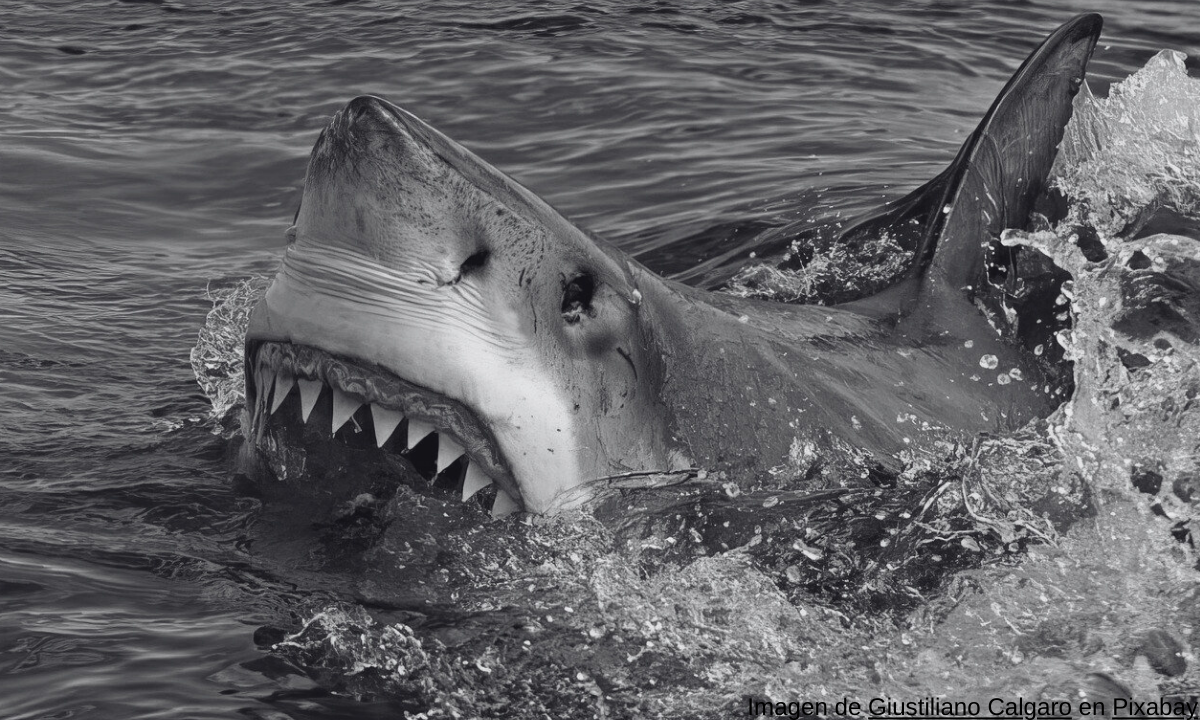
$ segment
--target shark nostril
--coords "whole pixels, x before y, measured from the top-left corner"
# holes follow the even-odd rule
[[[490,257],[490,251],[486,249],[481,249],[470,256],[463,261],[460,267],[460,275],[467,275],[480,270],[485,266]]]

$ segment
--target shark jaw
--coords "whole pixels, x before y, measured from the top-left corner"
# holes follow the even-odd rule
[[[495,484],[495,496],[490,501],[490,512],[497,518],[523,508],[520,491],[486,426],[459,403],[409,383],[381,369],[331,355],[313,347],[260,340],[247,345],[247,404],[250,409],[251,441],[262,447],[269,423],[301,423],[322,439],[339,440],[358,449],[407,460],[411,470],[437,485],[458,490],[464,503]],[[323,400],[325,412],[313,412]]]
[[[577,422],[552,376],[544,374],[533,344],[522,341],[521,323],[482,303],[466,282],[452,288],[406,280],[421,273],[399,273],[347,254],[289,248],[279,275],[252,317],[247,346],[247,379],[256,436],[292,391],[300,396],[300,422],[307,423],[318,398],[327,391],[331,397],[330,435],[336,435],[363,406],[368,406],[377,447],[411,451],[431,433],[437,437],[437,473],[454,464],[463,474],[463,501],[485,486],[497,484],[496,516],[518,508],[543,514],[564,508],[563,491],[582,483],[575,446]],[[404,439],[392,441],[402,431]]]

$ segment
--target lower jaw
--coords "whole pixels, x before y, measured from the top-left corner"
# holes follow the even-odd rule
[[[253,451],[256,467],[267,472],[255,475],[258,490],[267,497],[291,501],[301,499],[333,511],[362,497],[387,501],[402,485],[410,489],[409,497],[427,497],[442,504],[461,502],[464,513],[473,508],[486,513],[491,511],[496,501],[498,488],[494,484],[462,499],[467,460],[453,462],[438,473],[436,466],[437,442],[432,436],[407,450],[396,447],[376,448],[369,425],[361,429],[354,421],[364,422],[365,418],[354,418],[331,437],[324,430],[331,417],[331,401],[323,396],[311,411],[308,423],[282,422],[271,417],[254,429],[247,426],[247,435]],[[286,400],[278,410],[279,414],[300,416],[301,402],[297,397]]]

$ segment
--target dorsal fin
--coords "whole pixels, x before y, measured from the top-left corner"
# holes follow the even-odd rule
[[[907,196],[847,229],[838,240],[852,243],[889,233],[898,244],[915,251],[914,263],[894,292],[883,293],[893,312],[899,303],[902,312],[910,311],[917,297],[939,286],[962,290],[971,298],[985,276],[985,251],[1005,228],[1025,228],[1037,197],[1043,192],[1066,125],[1072,114],[1072,99],[1082,84],[1085,70],[1101,30],[1102,19],[1097,13],[1077,16],[1054,31],[1020,66],[947,169]]]

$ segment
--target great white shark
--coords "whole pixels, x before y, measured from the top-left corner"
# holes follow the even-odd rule
[[[748,482],[800,456],[849,455],[862,470],[896,465],[904,451],[954,434],[969,435],[1046,416],[1062,398],[1049,393],[1042,362],[1022,343],[997,331],[982,308],[993,297],[999,232],[1026,226],[1046,181],[1103,21],[1089,13],[1061,25],[1018,69],[946,171],[844,231],[842,241],[853,242],[887,233],[914,253],[913,265],[890,287],[874,296],[837,306],[808,306],[738,298],[668,281],[572,224],[538,196],[407,111],[375,96],[357,97],[335,114],[312,150],[300,205],[280,268],[252,314],[245,342],[248,452],[300,457],[280,444],[310,442],[315,434],[355,439],[357,452],[410,455],[419,444],[430,457],[431,474],[449,471],[464,500],[495,483],[494,515],[521,509],[540,514],[577,506],[614,476],[723,471]],[[286,429],[319,421],[306,435]]]

